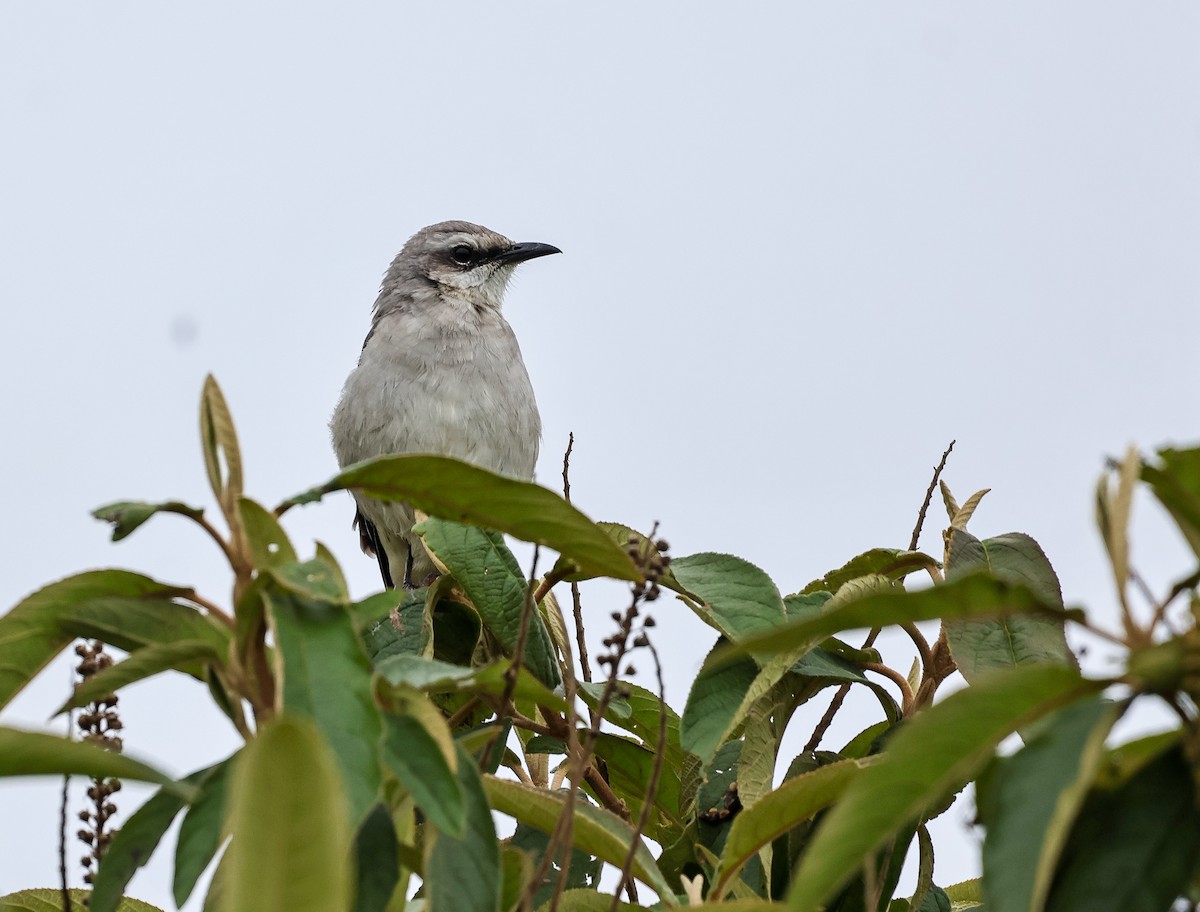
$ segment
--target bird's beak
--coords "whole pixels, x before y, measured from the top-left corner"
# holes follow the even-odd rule
[[[502,264],[515,264],[539,257],[562,253],[560,249],[552,245],[535,242],[523,242],[515,244],[511,247],[492,256],[490,261]]]

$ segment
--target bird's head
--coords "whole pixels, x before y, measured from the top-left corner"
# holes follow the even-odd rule
[[[477,306],[500,309],[506,286],[516,265],[527,260],[561,252],[558,248],[544,243],[530,242],[518,243],[479,225],[461,221],[447,221],[422,229],[409,240],[394,262],[390,273],[397,273],[397,278],[421,278],[448,292],[453,292]]]

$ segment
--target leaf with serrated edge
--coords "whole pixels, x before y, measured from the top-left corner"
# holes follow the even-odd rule
[[[936,804],[965,783],[988,760],[998,743],[1009,734],[1065,704],[1101,690],[1108,682],[1083,680],[1074,669],[1051,665],[1026,667],[987,676],[968,689],[955,693],[907,721],[888,743],[881,760],[863,772],[819,825],[794,875],[785,905],[793,912],[813,912],[859,869],[863,858],[876,850],[924,809]]]
[[[577,563],[583,571],[624,580],[637,580],[641,576],[625,552],[589,519],[555,493],[537,485],[502,476],[448,457],[418,454],[382,456],[352,465],[324,485],[285,501],[278,510],[298,504],[314,502],[332,491],[354,489],[381,501],[404,501],[432,516],[475,525],[549,547]]]
[[[519,641],[522,615],[530,598],[529,584],[500,534],[437,519],[427,519],[414,526],[414,531],[422,537],[430,551],[442,562],[465,592],[482,620],[510,655]],[[526,632],[524,664],[544,683],[553,689],[561,683],[558,665],[548,631],[541,614],[532,603]]]
[[[491,776],[484,776],[484,786],[492,807],[546,833],[552,833],[564,802],[562,795]],[[573,845],[618,867],[624,863],[633,835],[631,828],[611,813],[579,801],[574,812]],[[632,867],[632,874],[657,892],[672,905],[673,893],[644,844],[639,843]]]
[[[673,574],[689,595],[683,599],[704,621],[735,642],[759,632],[773,629],[786,621],[786,615],[782,598],[777,588],[766,573],[751,563],[732,555],[712,553],[700,553],[672,560],[671,567]]]

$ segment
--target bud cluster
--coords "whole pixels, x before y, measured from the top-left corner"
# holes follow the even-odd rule
[[[84,881],[89,884],[93,882],[96,868],[107,850],[114,835],[109,823],[118,810],[111,798],[121,787],[121,781],[114,777],[96,778],[86,792],[92,808],[78,812],[78,816],[85,826],[77,831],[77,838],[89,847],[89,852],[80,859],[84,870]],[[107,694],[88,704],[76,720],[83,740],[118,753],[124,748],[122,739],[117,733],[124,728],[117,710],[118,698],[116,694]],[[113,664],[112,658],[104,651],[104,644],[98,641],[76,645],[75,652],[80,661],[76,668],[81,684]]]
[[[670,565],[669,546],[665,539],[653,540],[653,532],[650,538],[632,535],[627,544],[627,553],[641,572],[643,579],[632,587],[633,598],[624,612],[612,612],[611,617],[618,625],[617,632],[601,641],[608,651],[597,658],[597,663],[608,670],[609,677],[615,679],[622,662],[629,650],[650,645],[644,630],[655,626],[654,618],[648,615],[641,619],[642,630],[634,634],[634,626],[641,614],[641,603],[657,600],[660,593],[659,581]],[[624,668],[624,675],[636,675],[636,669],[631,663]]]

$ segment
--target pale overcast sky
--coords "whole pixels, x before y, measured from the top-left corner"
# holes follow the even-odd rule
[[[270,505],[333,474],[326,424],[365,333],[379,279],[394,252],[422,225],[450,218],[478,221],[518,240],[553,242],[565,255],[522,265],[507,301],[546,423],[539,478],[556,488],[567,431],[575,431],[574,499],[590,515],[646,528],[657,519],[675,554],[728,550],[763,566],[787,593],[871,546],[905,546],[932,466],[951,437],[958,441],[946,478],[959,496],[992,487],[972,527],[980,535],[1028,531],[1056,563],[1067,599],[1111,611],[1112,593],[1091,518],[1093,484],[1106,454],[1198,437],[1196,363],[1200,338],[1200,7],[1190,3],[1054,3],[309,4],[11,3],[0,7],[0,295],[8,326],[0,338],[5,504],[0,612],[44,583],[92,566],[126,566],[227,599],[228,580],[208,542],[175,517],[159,518],[118,546],[87,511],[117,498],[209,501],[197,440],[197,395],[209,370],[221,381],[241,431],[249,491]],[[129,751],[183,774],[230,753],[236,737],[193,682],[162,679],[132,689],[122,703]],[[56,782],[0,785],[0,892],[55,883]],[[335,549],[360,595],[378,586],[374,566],[358,553],[347,496],[288,515],[302,552],[316,536]],[[713,637],[679,604],[655,608],[669,660],[668,699],[676,708]],[[1151,581],[1188,568],[1174,535],[1143,512],[1133,559]],[[939,884],[976,874],[969,807],[940,820]],[[0,717],[0,723],[40,726],[64,695],[70,673],[61,662]],[[168,909],[171,840],[130,892]],[[585,603],[597,641],[620,593],[602,588]],[[821,697],[797,725],[810,730],[826,703]],[[870,719],[848,719],[835,745]],[[934,523],[922,544],[941,553]]]

